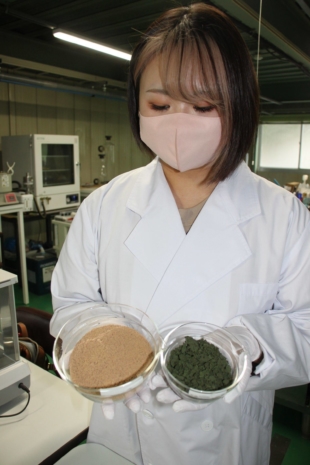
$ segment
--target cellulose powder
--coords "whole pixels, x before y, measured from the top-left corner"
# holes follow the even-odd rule
[[[94,329],[90,331],[82,337],[73,350],[70,359],[70,374],[72,382],[80,386],[88,388],[105,388],[119,385],[129,381],[137,376],[146,368],[153,358],[153,351],[148,341],[137,331],[129,327],[118,325],[106,325]]]

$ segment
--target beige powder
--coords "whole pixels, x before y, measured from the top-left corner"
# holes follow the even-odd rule
[[[87,333],[76,345],[70,357],[70,375],[73,383],[88,388],[105,388],[119,385],[132,379],[141,373],[146,366],[150,363],[153,358],[153,351],[148,341],[137,331],[131,328],[125,326],[115,325],[109,325],[96,328]]]

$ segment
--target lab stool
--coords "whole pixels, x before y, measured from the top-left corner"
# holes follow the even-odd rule
[[[77,446],[55,463],[55,465],[121,465],[135,465],[131,462],[130,462],[102,445],[93,443],[84,444]]]

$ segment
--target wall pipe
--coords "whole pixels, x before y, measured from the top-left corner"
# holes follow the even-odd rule
[[[71,86],[63,84],[56,83],[49,81],[45,81],[34,79],[16,76],[14,76],[0,72],[0,82],[5,82],[11,84],[21,85],[55,91],[75,94],[84,96],[102,98],[112,100],[123,101],[127,101],[127,97],[125,96],[115,94],[108,92],[76,86]],[[260,99],[266,102],[277,105],[288,104],[305,103],[309,103],[310,100],[277,101],[273,99],[268,98],[261,95]]]
[[[123,101],[127,101],[126,96],[119,95],[108,92],[76,86],[71,86],[63,84],[54,83],[54,82],[38,80],[34,79],[16,76],[9,75],[4,73],[0,73],[0,82],[5,82],[11,84],[21,85],[43,89],[75,94],[80,95],[91,97],[95,97],[113,100]]]

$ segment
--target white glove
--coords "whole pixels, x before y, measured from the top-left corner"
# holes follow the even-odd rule
[[[144,403],[149,403],[151,396],[151,390],[154,390],[158,388],[164,388],[157,393],[156,397],[159,402],[167,404],[169,403],[173,403],[172,409],[176,412],[200,410],[208,405],[202,404],[190,403],[190,402],[183,400],[178,396],[168,387],[163,377],[160,373],[154,373],[148,382],[147,385],[137,392],[137,394],[124,401],[124,405],[135,413],[137,413],[143,409]],[[102,410],[105,418],[110,420],[114,418],[114,414],[115,410],[113,401],[106,401],[102,403]]]
[[[135,413],[138,413],[143,408],[143,404],[149,402],[151,397],[150,389],[146,386],[142,387],[136,394],[123,401],[124,405],[128,408]],[[104,415],[106,419],[111,420],[114,418],[115,412],[115,408],[114,401],[110,400],[102,401],[102,410]]]
[[[175,412],[193,411],[200,410],[206,408],[209,404],[199,403],[192,403],[188,401],[182,399],[171,389],[167,385],[162,375],[158,372],[152,380],[150,385],[150,389],[155,389],[159,387],[166,388],[162,389],[157,393],[156,398],[159,402],[166,404],[173,403],[172,407]]]
[[[114,401],[110,400],[107,400],[102,402],[102,411],[104,416],[107,420],[111,420],[114,418],[115,412]]]
[[[150,390],[154,390],[158,388],[163,388],[157,393],[156,397],[159,402],[166,404],[173,403],[172,407],[175,412],[194,411],[200,410],[208,407],[210,403],[194,403],[181,399],[173,390],[168,387],[161,373],[161,372],[153,374],[147,385],[137,392],[137,394],[124,401],[124,404],[136,414],[143,408],[143,403],[148,403],[151,397]],[[262,352],[258,342],[247,328],[240,326],[232,326],[223,328],[237,339],[244,348],[247,356],[247,360],[245,372],[237,387],[224,396],[225,402],[230,403],[234,401],[238,396],[244,392],[252,371],[252,362],[258,359]],[[108,419],[114,419],[114,401],[106,401],[102,406],[103,414]],[[210,342],[217,340],[221,335],[216,333],[221,331],[221,329],[210,334]],[[244,354],[242,354],[239,361],[241,366],[243,366]]]
[[[223,397],[226,403],[231,403],[240,395],[245,391],[247,385],[252,372],[252,362],[258,360],[262,354],[261,348],[257,340],[248,329],[242,326],[230,326],[223,328],[238,340],[245,350],[247,357],[246,367],[244,375],[237,386]],[[243,366],[245,354],[242,354],[239,360],[240,367]]]
[[[124,405],[135,413],[138,413],[143,408],[143,404],[149,402],[151,396],[148,387],[143,388],[133,396],[123,401]],[[111,420],[114,418],[115,412],[115,405],[114,401],[110,400],[102,401],[102,410],[104,415],[106,419]]]
[[[142,387],[136,394],[123,401],[124,405],[132,411],[136,413],[143,409],[144,404],[149,402],[151,398],[151,393],[150,389],[154,390],[159,387],[166,387],[167,385],[161,376],[158,375],[154,372],[147,384]],[[115,411],[114,402],[111,400],[107,400],[102,403],[102,410],[105,418],[110,420],[114,418]]]

